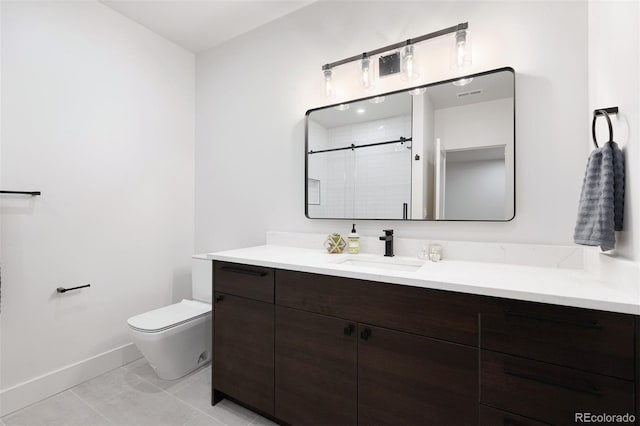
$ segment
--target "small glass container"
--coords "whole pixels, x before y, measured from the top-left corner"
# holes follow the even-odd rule
[[[433,262],[437,262],[441,260],[442,258],[442,246],[439,244],[431,244],[429,248],[429,259]]]

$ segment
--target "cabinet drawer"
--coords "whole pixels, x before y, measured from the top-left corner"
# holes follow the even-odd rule
[[[621,414],[634,413],[634,386],[633,382],[577,370],[483,350],[481,354],[480,379],[480,402],[534,419],[554,424],[575,424],[575,413]]]
[[[477,345],[478,337],[478,315],[481,297],[458,293],[330,276],[290,271],[278,271],[276,278],[276,303],[280,305],[325,314],[421,335],[471,345]]]
[[[479,426],[544,426],[548,424],[510,413],[490,407],[482,405],[479,406]]]
[[[488,349],[575,368],[632,380],[634,372],[634,316],[584,309],[549,305],[537,303],[499,300],[494,305],[483,308],[481,325],[482,347]]]
[[[214,262],[214,288],[215,292],[220,292],[248,298],[266,302],[273,303],[274,297],[274,273],[273,269],[263,267],[232,263],[222,262]]]

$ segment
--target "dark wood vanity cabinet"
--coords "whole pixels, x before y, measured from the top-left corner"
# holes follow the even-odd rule
[[[360,323],[358,347],[358,425],[477,425],[478,380],[478,357],[476,348]]]
[[[635,414],[637,387],[635,376],[638,366],[636,359],[636,316],[594,310],[501,299],[488,299],[481,312],[480,403],[489,406],[547,424],[581,424],[576,419],[576,413],[608,414]]]
[[[338,424],[381,425],[477,425],[478,385],[478,299],[440,291],[291,271],[278,271],[276,276],[276,417],[290,424],[307,424],[330,425]],[[283,325],[282,318],[288,319],[289,323]],[[283,401],[279,400],[282,394],[288,397]]]
[[[268,415],[274,415],[274,338],[275,332],[273,294],[273,271],[269,269],[215,262],[214,267],[214,308],[213,345],[212,402],[216,403],[222,398],[222,394],[230,396]],[[225,292],[217,291],[222,288]]]
[[[639,414],[640,356],[640,323],[637,316],[473,295],[300,272],[280,270],[215,261],[214,353],[213,376],[214,402],[226,395],[288,425],[492,425],[533,426],[549,424],[575,424],[575,413],[610,414]]]
[[[275,370],[275,416],[293,425],[356,425],[357,419],[357,331],[355,322],[278,306],[276,311]]]

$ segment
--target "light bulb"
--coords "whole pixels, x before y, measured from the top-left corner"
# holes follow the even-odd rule
[[[328,98],[332,98],[334,95],[334,91],[332,81],[332,72],[331,68],[327,68],[323,70],[324,79],[325,91],[325,96]]]
[[[403,56],[403,75],[404,79],[408,80],[412,80],[418,78],[419,76],[415,69],[414,56],[414,47],[411,43],[404,47]]]
[[[469,38],[468,30],[458,30],[455,34],[450,56],[450,64],[452,69],[462,69],[471,65],[471,44]]]
[[[362,87],[365,89],[369,89],[373,88],[373,68],[371,64],[370,58],[363,54],[362,63],[361,62],[362,68]]]

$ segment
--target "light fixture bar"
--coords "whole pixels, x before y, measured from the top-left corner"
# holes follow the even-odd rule
[[[444,29],[423,35],[416,38],[407,39],[406,41],[399,42],[386,46],[356,55],[337,61],[323,65],[321,69],[326,70],[331,69],[334,67],[342,65],[362,59],[364,54],[369,57],[392,50],[397,49],[412,44],[418,43],[426,40],[435,38],[462,30],[468,29],[468,22],[464,22]]]

